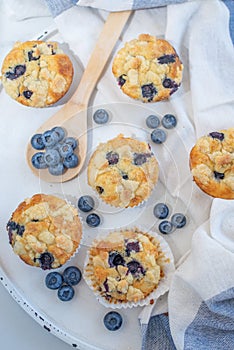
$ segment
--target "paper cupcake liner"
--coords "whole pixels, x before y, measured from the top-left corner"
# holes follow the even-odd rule
[[[116,309],[125,308],[123,309],[129,308],[148,305],[152,303],[152,300],[156,300],[168,291],[170,286],[171,279],[175,271],[174,258],[171,250],[168,244],[161,236],[154,232],[147,230],[140,226],[134,226],[132,227],[126,227],[119,230],[114,230],[108,231],[108,234],[104,234],[97,236],[93,242],[92,247],[100,240],[105,239],[107,235],[108,235],[114,232],[135,231],[141,232],[146,234],[154,238],[159,244],[160,252],[162,252],[162,257],[161,261],[159,265],[162,267],[164,275],[159,281],[157,286],[149,295],[142,299],[136,302],[132,301],[126,302],[108,302],[98,291],[94,289],[92,281],[92,273],[87,271],[87,267],[90,257],[89,250],[87,253],[84,263],[84,268],[83,277],[87,284],[94,293],[98,301],[104,306],[110,308]]]

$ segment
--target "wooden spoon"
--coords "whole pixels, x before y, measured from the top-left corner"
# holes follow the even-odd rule
[[[34,168],[31,162],[31,159],[34,153],[39,152],[32,147],[29,141],[26,152],[26,156],[28,164],[32,171],[36,175],[41,179],[48,182],[65,182],[77,176],[81,169],[84,163],[87,151],[87,109],[89,100],[107,61],[132,11],[124,11],[122,12],[114,12],[109,14],[86,68],[77,89],[69,101],[57,112],[44,123],[35,133],[41,133],[56,126],[62,126],[66,129],[68,136],[72,136],[78,139],[79,144],[78,149],[79,164],[76,168],[67,169],[63,175],[57,176],[51,175],[47,169],[41,169],[41,170]]]

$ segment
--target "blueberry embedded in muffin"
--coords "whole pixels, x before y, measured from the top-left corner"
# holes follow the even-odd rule
[[[209,134],[198,139],[190,153],[190,166],[194,181],[204,192],[213,197],[228,199],[234,199],[234,128],[229,128],[231,129],[210,132]]]
[[[30,41],[24,42],[17,42],[5,58],[3,62],[1,71],[2,75],[1,79],[6,92],[9,95],[14,99],[24,105],[34,107],[45,107],[53,104],[63,97],[70,87],[73,77],[73,66],[69,57],[61,50],[56,42]]]
[[[159,170],[157,161],[149,146],[146,142],[140,141],[132,138],[128,138],[120,134],[115,138],[99,145],[91,157],[88,166],[88,183],[100,197],[105,202],[116,207],[134,207],[146,200],[150,195],[157,182]]]
[[[112,71],[117,80],[118,84],[123,92],[132,98],[141,100],[144,102],[154,102],[169,98],[173,94],[177,91],[181,84],[183,67],[179,57],[175,50],[167,40],[160,39],[148,34],[142,34],[137,38],[125,43],[124,47],[118,51],[113,61]]]

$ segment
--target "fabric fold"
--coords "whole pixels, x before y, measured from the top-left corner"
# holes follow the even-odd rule
[[[168,297],[170,321],[170,330],[177,349],[190,349],[194,348],[205,349],[223,349],[232,350],[234,342],[234,296],[233,291],[234,269],[234,254],[224,248],[216,241],[209,236],[210,230],[210,222],[208,221],[194,232],[192,243],[191,253],[185,261],[177,270],[174,275]],[[226,342],[226,347],[224,347],[222,341]]]

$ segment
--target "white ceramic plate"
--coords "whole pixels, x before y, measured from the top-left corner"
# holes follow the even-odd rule
[[[177,163],[180,158],[187,159],[187,152],[180,134],[181,126],[179,120],[176,129],[167,130],[167,141],[161,145],[153,144],[150,139],[151,130],[146,127],[145,120],[148,115],[155,113],[155,105],[154,110],[145,105],[137,103],[115,103],[97,107],[88,109],[88,139],[89,145],[86,163],[79,177],[66,183],[60,184],[52,184],[41,182],[30,171],[26,164],[23,153],[16,150],[22,150],[27,139],[28,129],[12,139],[8,156],[12,160],[6,167],[6,172],[3,178],[3,186],[2,190],[5,197],[5,205],[2,212],[1,219],[2,234],[0,250],[1,281],[21,307],[32,316],[35,320],[49,331],[74,347],[81,349],[124,350],[141,350],[141,334],[138,317],[143,308],[139,307],[130,309],[121,310],[124,322],[120,330],[113,332],[106,330],[103,324],[103,317],[109,310],[99,303],[89,288],[83,280],[75,288],[76,293],[72,301],[65,303],[58,299],[55,291],[47,289],[43,283],[47,272],[26,265],[14,254],[8,242],[7,234],[4,228],[12,212],[23,199],[38,192],[59,195],[76,205],[79,197],[85,193],[94,196],[96,205],[95,210],[102,218],[102,224],[96,229],[89,228],[85,222],[85,214],[81,213],[84,223],[84,240],[78,254],[59,271],[72,264],[79,266],[82,271],[87,248],[96,235],[105,233],[114,228],[135,225],[139,225],[151,230],[158,232],[157,228],[159,221],[153,214],[153,207],[158,202],[164,202],[168,204],[170,209],[170,215],[175,212],[182,212],[187,216],[188,222],[184,228],[176,231],[164,237],[171,248],[176,262],[189,249],[192,235],[195,225],[187,208],[192,190],[192,180],[188,196],[188,202],[181,202],[179,189],[183,185],[184,177],[187,173],[187,165],[179,169]],[[149,142],[159,162],[160,170],[160,179],[148,201],[136,208],[122,209],[115,209],[101,202],[89,187],[86,178],[87,162],[92,152],[99,143],[114,137],[120,133]],[[100,108],[106,108],[110,114],[110,122],[101,126],[94,123],[92,117],[94,110]],[[161,118],[165,113],[174,113],[169,103],[157,104],[157,113]],[[3,131],[6,136],[10,132],[11,126],[6,123]],[[17,185],[15,180],[17,175]]]

